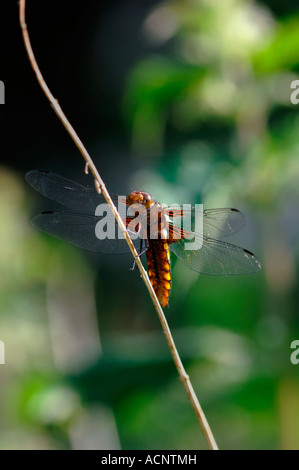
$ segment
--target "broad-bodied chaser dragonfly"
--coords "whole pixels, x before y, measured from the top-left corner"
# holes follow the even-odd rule
[[[253,253],[238,246],[219,240],[237,232],[245,226],[245,217],[239,210],[230,208],[202,210],[201,233],[195,231],[198,214],[194,206],[187,209],[168,207],[158,203],[147,193],[141,191],[134,191],[126,197],[113,196],[112,199],[118,209],[125,208],[123,220],[139,254],[146,253],[149,278],[162,307],[168,306],[171,284],[170,250],[188,267],[200,273],[212,275],[233,275],[257,272],[262,266]],[[34,170],[27,173],[26,180],[32,187],[48,198],[67,207],[71,211],[61,212],[48,211],[35,216],[32,222],[37,229],[82,248],[97,252],[114,253],[129,252],[128,244],[121,233],[114,237],[99,238],[96,228],[103,220],[103,214],[99,215],[95,209],[107,202],[94,188],[85,186],[45,170]],[[131,226],[136,217],[136,209],[134,215],[129,215],[128,208],[137,205],[145,210],[142,218],[137,210],[138,221],[132,231]],[[192,236],[201,240],[201,247],[197,249],[188,249],[188,241]],[[106,206],[105,224],[115,220],[109,207]],[[185,217],[189,218],[191,230],[185,230],[182,226],[182,221]],[[156,229],[152,230],[152,220],[154,220]]]

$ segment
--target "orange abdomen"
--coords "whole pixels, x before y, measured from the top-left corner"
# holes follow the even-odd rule
[[[148,240],[149,245],[146,253],[147,257],[148,272],[151,283],[154,289],[158,299],[162,307],[164,307],[168,305],[171,288],[170,254],[169,250],[169,246],[167,242],[162,240],[152,240]]]

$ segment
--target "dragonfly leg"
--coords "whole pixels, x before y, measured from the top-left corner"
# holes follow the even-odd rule
[[[138,254],[134,259],[133,266],[129,269],[133,271],[135,267],[137,257],[138,258],[139,258],[147,251],[148,247],[148,241],[149,240],[145,239],[146,240],[140,239],[140,250]],[[144,242],[145,247],[143,250],[143,243]]]

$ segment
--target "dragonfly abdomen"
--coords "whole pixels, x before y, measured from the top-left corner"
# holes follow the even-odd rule
[[[168,242],[161,240],[152,240],[148,239],[148,249],[146,253],[147,257],[148,272],[151,283],[154,289],[158,299],[162,307],[164,307],[168,305],[171,288],[170,254]]]

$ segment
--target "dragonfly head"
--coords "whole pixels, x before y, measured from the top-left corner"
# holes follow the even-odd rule
[[[128,201],[129,205],[136,204],[141,204],[147,208],[148,208],[153,204],[153,200],[150,194],[146,192],[139,191],[135,191],[131,193],[130,193],[127,199],[128,199]]]

